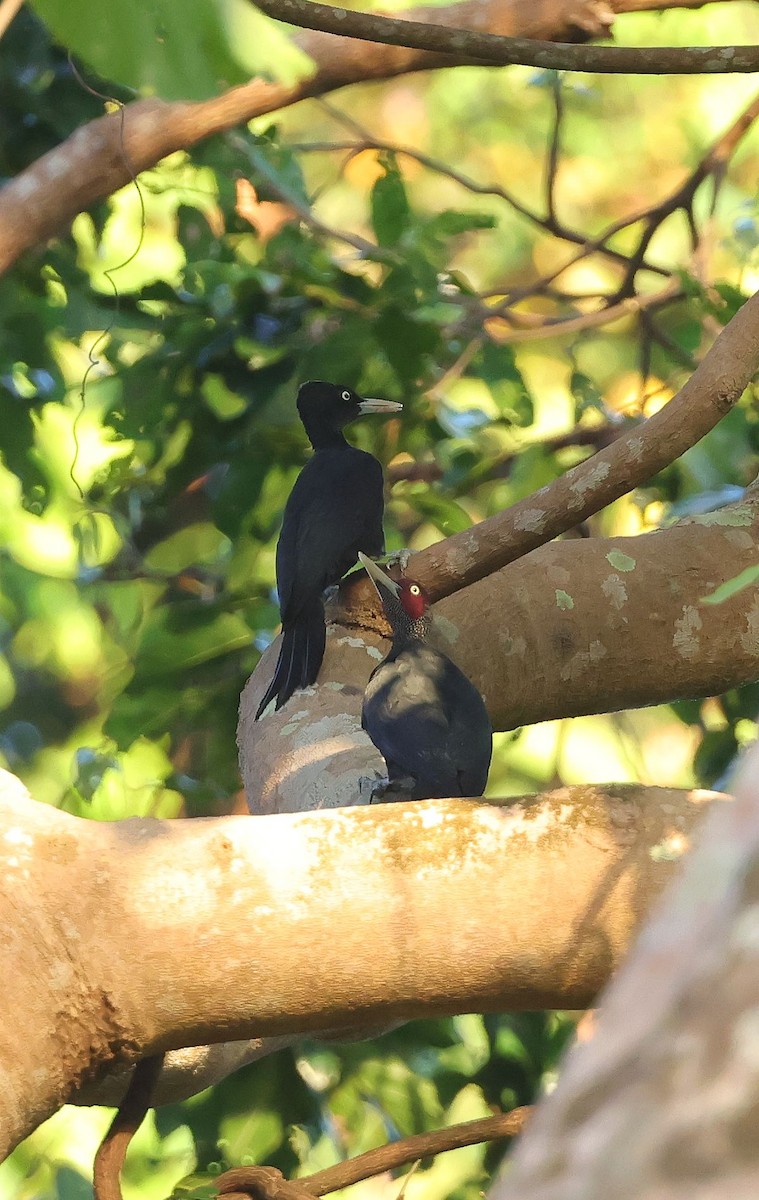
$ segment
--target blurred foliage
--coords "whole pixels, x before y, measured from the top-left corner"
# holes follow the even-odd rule
[[[277,627],[273,558],[282,506],[308,448],[292,403],[300,380],[323,377],[404,402],[403,421],[358,423],[350,437],[382,458],[393,477],[387,517],[388,547],[421,546],[494,513],[562,473],[623,426],[667,401],[705,342],[759,283],[759,218],[755,193],[757,134],[748,134],[725,176],[715,214],[699,192],[694,211],[704,230],[700,255],[692,259],[681,213],[660,226],[650,253],[683,280],[685,299],[658,311],[645,350],[634,317],[541,340],[522,340],[501,322],[473,321],[483,298],[525,288],[567,256],[566,243],[495,194],[474,191],[397,148],[412,145],[480,183],[511,187],[521,204],[542,196],[557,79],[524,69],[469,68],[356,88],[333,104],[311,102],[169,159],[74,222],[70,232],[24,259],[0,281],[0,760],[21,776],[38,798],[94,819],[211,814],[242,808],[233,748],[238,692]],[[181,1195],[201,1194],[208,1177],[229,1164],[265,1161],[301,1175],[386,1139],[529,1101],[554,1078],[558,1056],[575,1026],[569,1014],[520,1014],[414,1023],[369,1043],[284,1051],[146,1124],[129,1158],[126,1196],[159,1197],[190,1175]],[[171,97],[203,95],[246,70],[219,5],[199,5],[212,43],[199,60],[195,24],[172,3],[110,6],[107,27],[92,4],[61,6],[35,0],[34,9],[87,62],[77,72],[37,18],[23,11],[0,42],[0,176],[12,177],[104,109],[101,93],[124,101],[134,87]],[[595,79],[561,82],[565,115],[554,198],[563,220],[589,234],[673,191],[751,94],[745,79]],[[640,712],[560,722],[499,735],[489,790],[506,796],[556,783],[615,778],[684,785],[723,779],[742,744],[756,736],[759,684],[721,697]],[[636,534],[680,515],[734,499],[755,474],[759,427],[752,393],[716,430],[648,487],[592,520],[592,534]],[[81,1198],[107,1114],[67,1109],[48,1122],[0,1169],[0,1191],[9,1197]],[[728,14],[714,9],[620,18],[619,40],[694,43],[757,40],[754,9],[733,3]],[[408,1182],[408,1199],[479,1196],[505,1150],[501,1145],[456,1151],[422,1167]],[[611,264],[595,256],[564,273],[580,300],[609,287]],[[398,1195],[397,1179],[361,1184],[364,1194]],[[545,314],[550,298],[532,297],[529,315]],[[346,141],[384,141],[382,148],[346,149]],[[629,228],[613,244],[628,254],[634,245]]]

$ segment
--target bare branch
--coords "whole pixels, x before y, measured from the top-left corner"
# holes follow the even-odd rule
[[[124,1099],[95,1156],[93,1176],[93,1188],[95,1200],[122,1200],[119,1178],[129,1144],[154,1102],[153,1096],[164,1056],[158,1055],[142,1059],[135,1069]]]
[[[546,175],[545,180],[546,226],[553,231],[558,226],[555,201],[555,191],[559,160],[561,133],[564,111],[561,77],[556,73],[551,80],[551,89],[554,108],[554,115],[548,153],[546,161]]]
[[[666,286],[655,292],[641,295],[632,295],[615,303],[607,303],[597,310],[564,317],[543,317],[524,313],[504,312],[501,318],[510,320],[516,327],[506,331],[500,331],[495,339],[500,344],[545,340],[577,333],[600,327],[622,318],[636,316],[647,310],[656,309],[683,297],[684,293],[679,281],[671,280]]]
[[[375,1176],[441,1153],[482,1142],[517,1136],[526,1125],[532,1110],[528,1105],[509,1112],[461,1123],[442,1129],[409,1136],[373,1149],[311,1175],[288,1181],[268,1167],[234,1168],[219,1176],[215,1183],[220,1195],[231,1196],[239,1193],[241,1197],[261,1197],[261,1173],[266,1171],[272,1184],[272,1200],[295,1200],[296,1188],[301,1200],[309,1196],[322,1196]]]
[[[759,46],[660,47],[631,48],[549,43],[531,39],[511,38],[460,28],[454,28],[344,9],[322,4],[314,0],[254,0],[258,8],[271,17],[301,27],[316,29],[362,40],[425,50],[483,61],[489,65],[526,65],[547,69],[619,74],[706,74],[751,73],[759,71]]]
[[[631,258],[623,280],[614,299],[621,299],[632,294],[636,274],[644,264],[646,252],[653,237],[664,220],[679,209],[685,210],[689,225],[693,250],[698,246],[698,234],[692,207],[695,193],[703,182],[711,176],[717,177],[723,172],[730,157],[741,139],[759,116],[759,94],[748,105],[709,149],[689,176],[677,190],[650,210],[637,249]]]
[[[686,384],[668,404],[635,429],[545,487],[505,511],[414,555],[412,570],[435,600],[450,595],[549,541],[654,476],[704,437],[732,408],[759,368],[759,293],[753,295],[726,326]],[[351,602],[370,602],[371,587],[366,582],[351,595]]]

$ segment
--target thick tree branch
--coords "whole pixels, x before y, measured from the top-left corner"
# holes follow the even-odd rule
[[[603,1001],[594,1039],[571,1052],[555,1092],[541,1103],[514,1155],[507,1178],[494,1189],[495,1200],[609,1200],[714,1200],[747,1198],[759,1195],[756,1122],[759,1105],[759,1056],[757,1052],[757,1013],[759,1009],[759,753],[755,747],[745,764],[734,804],[711,813],[682,876],[669,892]]]
[[[621,74],[699,74],[752,73],[759,70],[759,46],[659,47],[630,48],[567,44],[558,45],[533,39],[510,38],[472,30],[349,10],[311,0],[253,0],[258,8],[269,16],[294,25],[360,39],[479,60],[488,65],[527,65],[545,69]]]
[[[0,1154],[4,1154],[99,1069],[180,1046],[261,1034],[293,1032],[456,1011],[585,1006],[607,980],[687,843],[702,808],[715,794],[635,787],[566,789],[499,807],[467,801],[437,801],[255,819],[85,821],[30,801],[17,781],[3,772],[0,799],[0,908],[4,928],[0,957],[4,988],[0,1043]]]
[[[715,587],[756,563],[759,556],[759,490],[753,488],[742,503],[684,521],[670,528],[633,538],[587,539],[552,543],[434,606],[437,644],[473,679],[485,698],[496,730],[562,717],[636,707],[680,698],[714,695],[759,678],[759,591],[747,587],[719,606],[701,604]],[[271,672],[278,646],[268,649],[242,694],[238,735],[241,769],[249,799],[266,812],[365,803],[358,780],[384,771],[381,758],[360,726],[360,707],[368,676],[388,647],[377,631],[386,628],[375,609],[352,609],[354,625],[331,624],[318,687],[299,693],[281,710],[256,723],[253,718]],[[336,619],[346,622],[345,612],[335,611]]]
[[[159,99],[141,100],[85,125],[0,190],[0,274],[4,273],[22,253],[59,232],[77,213],[129,183],[135,176],[174,151],[190,148],[201,140],[233,128],[250,119],[354,83],[391,78],[404,73],[455,65],[457,59],[425,51],[366,43],[315,31],[298,37],[298,45],[314,62],[314,74],[291,87],[259,78],[212,99],[196,103],[167,103]],[[471,0],[467,3],[408,14],[441,26],[460,24],[475,30],[505,35],[559,40],[607,35],[614,13],[675,7],[700,7],[706,0],[616,0],[600,5],[594,0],[547,0],[539,6],[527,0]]]

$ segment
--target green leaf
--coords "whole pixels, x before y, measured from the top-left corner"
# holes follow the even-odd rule
[[[528,427],[533,422],[533,401],[522,374],[517,366],[513,348],[507,345],[501,346],[488,341],[477,356],[472,365],[471,372],[479,377],[488,385],[492,398],[504,419],[521,427]]]
[[[710,594],[701,598],[699,603],[711,605],[717,605],[722,603],[746,588],[759,581],[759,563],[747,568],[738,575],[720,585]]]
[[[495,228],[496,220],[494,216],[483,212],[446,210],[433,216],[426,224],[427,232],[447,238],[478,230]]]
[[[455,501],[428,488],[409,490],[407,498],[412,507],[433,524],[446,536],[470,528],[473,522],[468,513]]]
[[[373,229],[380,245],[387,246],[395,245],[409,226],[411,211],[402,177],[393,157],[388,155],[380,159],[385,172],[374,184],[371,195],[371,214]]]
[[[603,396],[591,378],[580,370],[573,370],[570,377],[570,391],[575,400],[575,415],[577,420],[586,411],[590,409],[603,412],[604,408]]]
[[[151,548],[145,556],[145,564],[150,570],[170,575],[177,574],[191,566],[216,564],[229,553],[229,539],[210,522],[203,522],[190,525],[172,534]]]
[[[208,98],[236,84],[246,83],[254,73],[289,85],[306,76],[312,68],[311,61],[274,22],[243,0],[143,0],[110,0],[106,5],[98,0],[32,0],[32,6],[57,40],[105,78],[167,100]]]
[[[151,615],[138,652],[138,671],[140,678],[177,673],[247,646],[251,640],[251,631],[240,615],[221,611],[182,613],[175,607],[163,606]]]

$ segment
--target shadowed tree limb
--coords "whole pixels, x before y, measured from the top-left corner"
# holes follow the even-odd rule
[[[123,1101],[95,1156],[93,1176],[93,1187],[95,1200],[122,1200],[119,1178],[129,1144],[153,1103],[153,1095],[163,1062],[163,1055],[156,1055],[141,1060],[136,1067]]]

